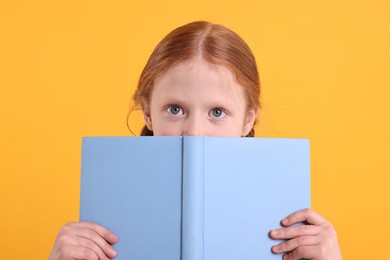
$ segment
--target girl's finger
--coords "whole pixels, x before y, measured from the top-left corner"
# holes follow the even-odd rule
[[[115,243],[119,240],[118,239],[111,231],[104,227],[95,223],[89,222],[70,222],[66,225],[80,227],[80,228],[84,228],[92,230],[97,233],[104,239],[111,244]]]
[[[116,252],[109,243],[93,230],[84,228],[77,228],[76,235],[81,239],[80,243],[81,241],[89,247],[87,248],[95,248],[92,244],[99,248],[99,252],[100,250],[105,256],[111,257],[111,258],[116,256]],[[100,254],[97,252],[99,256],[100,258]]]
[[[318,235],[322,230],[322,228],[318,226],[310,225],[299,225],[295,226],[291,226],[289,227],[272,230],[269,232],[271,238],[276,239],[290,239],[295,238],[301,236],[311,236]]]
[[[102,260],[104,259],[108,259],[108,257],[115,257],[113,256],[107,255],[100,246],[99,246],[94,242],[91,240],[83,238],[79,238],[78,241],[78,247],[84,248],[90,251],[95,252],[93,253],[99,257],[97,258]]]
[[[76,246],[80,246],[80,239],[86,239],[97,245],[104,254],[109,257],[115,257],[117,253],[112,247],[106,239],[111,236],[113,236],[117,239],[109,230],[101,226],[94,223],[84,222],[70,222],[65,225],[65,232],[71,232],[72,236],[78,237],[79,239],[74,241],[72,244]],[[103,234],[106,237],[102,237]],[[69,236],[64,236],[67,237]]]
[[[316,225],[320,225],[327,222],[328,221],[319,214],[313,210],[309,208],[306,209],[300,210],[288,216],[281,221],[282,225],[286,226],[290,226],[297,223],[302,222],[306,222],[309,224]]]
[[[312,246],[319,245],[321,242],[321,238],[318,236],[301,236],[284,242],[272,247],[272,251],[277,254],[289,252],[294,250],[298,248],[298,247],[307,246]]]

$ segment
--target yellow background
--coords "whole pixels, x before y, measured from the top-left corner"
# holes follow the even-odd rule
[[[390,259],[388,251],[390,210],[390,147],[389,128],[390,78],[390,1],[299,0],[291,1],[258,0],[248,1],[203,0],[195,1],[172,0],[162,1],[68,1],[38,0],[32,1],[0,0],[0,123],[1,129],[0,180],[0,237],[1,259],[43,259],[47,258],[59,228],[68,221],[78,219],[81,136],[98,135],[130,135],[126,125],[126,116],[130,99],[142,68],[154,47],[165,34],[178,26],[194,20],[207,20],[226,25],[240,34],[252,48],[258,61],[263,89],[261,119],[257,127],[257,135],[271,137],[303,137],[311,139],[312,159],[312,206],[335,225],[345,259]],[[133,130],[138,132],[141,118],[134,113],[132,120],[137,122]]]

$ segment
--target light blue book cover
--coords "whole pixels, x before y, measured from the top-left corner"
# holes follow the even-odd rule
[[[113,246],[118,252],[117,259],[135,259],[152,260],[163,259],[192,260],[281,259],[281,255],[276,255],[271,252],[271,247],[279,242],[270,239],[268,235],[269,230],[280,227],[280,220],[289,214],[300,209],[310,207],[310,155],[309,140],[303,139],[249,138],[209,137],[83,137],[80,215],[80,221],[89,221],[98,223],[112,230],[121,239]]]

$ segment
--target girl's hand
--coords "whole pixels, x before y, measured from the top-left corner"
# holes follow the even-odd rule
[[[341,260],[342,258],[338,242],[336,233],[331,223],[329,222],[316,212],[310,209],[305,209],[296,212],[283,219],[281,222],[284,227],[279,229],[271,230],[270,233],[271,238],[286,240],[288,240],[272,247],[272,251],[277,254],[284,253],[283,260],[298,260],[304,258],[304,259],[323,260]],[[291,226],[300,222],[304,222],[306,224],[295,226]]]
[[[70,222],[61,228],[58,234],[49,258],[49,260],[70,259],[86,259],[88,260],[93,259],[106,260],[115,257],[117,253],[110,245],[118,241],[118,239],[111,231],[95,223],[83,222]]]

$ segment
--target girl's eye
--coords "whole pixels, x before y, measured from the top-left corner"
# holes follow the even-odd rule
[[[220,108],[213,108],[211,111],[211,116],[215,118],[221,118],[225,116],[225,112]]]
[[[179,106],[173,105],[171,106],[167,109],[167,113],[168,112],[174,115],[178,115],[179,113],[183,114],[183,113],[182,109]]]

